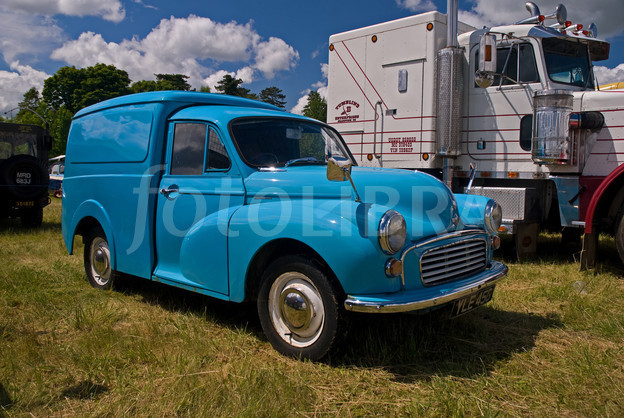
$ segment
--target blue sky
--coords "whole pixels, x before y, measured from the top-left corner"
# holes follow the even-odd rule
[[[298,110],[310,90],[326,91],[325,65],[328,58],[328,38],[332,34],[436,9],[446,13],[446,0],[320,0],[316,1],[280,0],[233,0],[227,1],[187,0],[0,0],[0,113],[14,108],[29,88],[42,89],[44,80],[63,66],[85,67],[101,62],[126,70],[132,80],[153,79],[153,73],[181,73],[189,75],[192,86],[213,85],[227,73],[243,79],[245,87],[256,93],[268,86],[278,86],[286,95],[288,109]],[[587,26],[593,21],[598,25],[599,37],[612,42],[610,59],[599,63],[596,73],[601,83],[624,80],[624,24],[620,23],[624,12],[624,0],[570,0],[565,3],[569,19]],[[459,0],[460,20],[476,26],[511,23],[528,16],[523,0]],[[552,12],[559,1],[536,1],[543,14]]]

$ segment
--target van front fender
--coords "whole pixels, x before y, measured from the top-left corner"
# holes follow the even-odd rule
[[[244,206],[237,210],[232,217],[228,232],[228,244],[230,291],[231,301],[241,301],[245,299],[245,285],[250,274],[249,269],[254,259],[265,246],[277,240],[287,239],[296,241],[312,249],[333,272],[345,292],[370,293],[391,292],[399,290],[401,281],[397,278],[388,278],[385,274],[385,263],[388,257],[382,252],[378,243],[377,230],[380,216],[386,211],[378,205],[373,205],[346,200],[322,200],[302,199],[285,202],[282,200],[258,203]]]

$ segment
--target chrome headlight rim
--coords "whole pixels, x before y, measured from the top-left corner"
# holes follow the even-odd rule
[[[395,254],[401,250],[405,244],[407,236],[407,231],[405,219],[400,213],[395,210],[390,209],[384,213],[379,223],[378,232],[378,238],[381,249],[386,254],[391,255]]]
[[[484,223],[487,232],[491,235],[497,235],[500,227],[502,223],[502,208],[497,202],[493,200],[489,200],[485,208]]]

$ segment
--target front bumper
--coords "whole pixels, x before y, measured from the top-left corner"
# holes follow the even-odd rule
[[[499,262],[493,261],[491,267],[472,277],[445,286],[443,285],[408,291],[401,291],[390,294],[381,294],[358,296],[348,295],[344,303],[345,308],[349,311],[369,313],[393,313],[415,311],[440,306],[469,295],[486,287],[494,285],[504,277],[508,270],[507,266]]]

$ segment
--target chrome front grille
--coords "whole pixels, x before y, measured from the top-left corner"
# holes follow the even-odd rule
[[[486,267],[487,257],[487,248],[485,239],[472,239],[468,240],[460,241],[451,244],[433,248],[424,252],[420,260],[421,277],[424,285],[428,286],[436,284],[460,279],[482,271]]]

